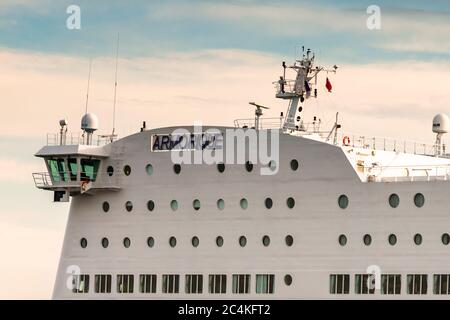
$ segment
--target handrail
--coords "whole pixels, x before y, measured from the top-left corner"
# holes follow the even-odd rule
[[[72,175],[66,171],[62,172],[57,172],[53,173],[45,172],[39,172],[31,173],[36,187],[41,189],[44,188],[56,188],[75,187],[79,187],[84,182],[92,182],[92,187],[94,188],[98,187],[102,188],[107,187],[117,187],[120,176],[117,172],[112,177],[105,173],[102,177],[96,175],[95,179],[91,179],[85,172],[80,172],[80,179],[78,179],[78,174],[74,180]]]
[[[70,145],[87,145],[87,136],[82,133],[47,133],[47,146]],[[92,145],[101,146],[106,145],[114,141],[117,137],[117,135],[94,135],[92,141]]]

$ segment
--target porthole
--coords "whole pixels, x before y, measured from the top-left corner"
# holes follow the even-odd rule
[[[145,169],[146,169],[147,174],[150,176],[153,174],[153,166],[151,164],[147,164]]]
[[[224,243],[224,240],[222,236],[217,236],[216,239],[216,244],[218,247],[222,247]]]
[[[148,247],[152,248],[154,245],[155,241],[153,237],[148,237],[147,239],[147,243]]]
[[[125,207],[128,212],[131,212],[133,208],[133,205],[131,201],[127,201],[125,204]]]
[[[248,208],[248,203],[247,199],[243,198],[240,200],[240,207],[245,210],[246,209]]]
[[[176,174],[180,174],[181,170],[181,165],[179,164],[174,164],[173,169],[175,173]]]
[[[221,173],[223,173],[225,170],[225,164],[223,163],[218,163],[217,166],[217,170]]]
[[[273,202],[271,198],[266,198],[265,201],[265,206],[267,209],[271,209],[273,205]]]
[[[284,281],[287,286],[290,286],[292,283],[292,276],[288,274],[287,273],[284,277]]]
[[[225,206],[225,203],[223,199],[218,199],[217,202],[217,207],[219,210],[223,210]]]
[[[291,247],[293,244],[294,239],[293,238],[291,235],[287,235],[285,238],[285,242],[288,247]]]
[[[417,245],[421,245],[422,243],[422,235],[420,234],[415,234],[414,237],[414,243]]]
[[[253,169],[253,164],[249,161],[248,160],[245,164],[245,169],[246,167],[247,172],[251,172]]]
[[[108,212],[110,208],[110,206],[108,202],[106,200],[104,203],[103,201],[102,207],[104,212]]]
[[[363,241],[366,246],[370,246],[372,241],[372,237],[368,234],[365,234],[363,238]]]
[[[346,209],[348,207],[349,201],[348,197],[345,195],[340,195],[338,199],[338,204],[341,209]]]
[[[415,193],[414,200],[414,204],[417,206],[415,207],[419,207],[419,208],[423,206],[425,201],[424,195],[421,193],[417,193],[416,195]]]
[[[177,243],[177,242],[176,238],[172,236],[172,237],[169,238],[169,244],[171,247],[175,247]]]
[[[107,175],[111,177],[114,173],[114,168],[112,166],[108,166],[107,169]]]
[[[291,197],[289,197],[286,202],[288,207],[288,208],[292,209],[295,205],[295,200]]]
[[[398,195],[394,193],[389,196],[389,205],[393,208],[394,208],[398,207],[399,203],[400,199],[399,201],[399,197]]]
[[[338,239],[339,243],[341,246],[345,246],[347,243],[347,238],[346,236],[342,234],[343,235],[340,235]]]
[[[177,200],[173,200],[170,202],[170,206],[173,211],[176,211],[178,208],[178,204]]]
[[[80,244],[82,248],[86,248],[87,246],[87,239],[85,238],[81,238],[80,243]]]
[[[270,245],[270,237],[266,235],[264,237],[263,235],[262,242],[265,247],[266,247]]]
[[[128,176],[131,174],[131,167],[129,165],[125,165],[123,169],[125,175]]]
[[[241,236],[239,239],[239,243],[241,247],[245,247],[247,243],[247,240],[245,236]]]
[[[198,211],[200,209],[201,205],[200,200],[196,199],[193,201],[193,206],[194,210]]]
[[[276,161],[272,160],[270,162],[269,160],[268,167],[273,173],[274,170],[275,172],[277,168],[277,164]]]
[[[199,238],[196,236],[194,236],[191,241],[193,247],[198,247],[199,243]]]
[[[155,207],[155,205],[154,201],[150,200],[147,202],[147,207],[149,211],[153,211]]]
[[[441,238],[441,240],[444,245],[448,245],[450,242],[450,235],[448,233],[444,233]]]
[[[129,248],[131,244],[131,240],[127,237],[126,236],[123,240],[123,244],[125,248]]]
[[[101,243],[103,248],[107,248],[109,245],[109,241],[106,237],[102,239]]]
[[[293,159],[292,161],[291,159],[290,166],[293,171],[296,171],[298,169],[299,165],[297,160],[296,159]]]
[[[395,234],[390,234],[388,238],[389,244],[393,246],[396,245],[397,241],[397,238]]]

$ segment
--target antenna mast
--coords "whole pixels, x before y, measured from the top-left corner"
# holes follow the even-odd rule
[[[91,71],[92,63],[92,57],[89,62],[89,68],[88,79],[87,88],[86,101],[85,110],[85,114],[87,114],[88,108],[88,102],[90,86]]]
[[[119,46],[119,32],[117,35],[116,60],[115,71],[115,82],[114,93],[113,112],[113,127],[112,131],[111,140],[115,139],[114,138],[115,132],[115,122],[116,104],[116,100],[117,86],[117,82],[118,64]]]

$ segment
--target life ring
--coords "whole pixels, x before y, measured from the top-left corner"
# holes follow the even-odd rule
[[[345,146],[349,146],[350,144],[350,138],[348,136],[344,136],[343,141],[343,145]]]
[[[89,182],[90,181],[82,181],[81,186],[82,193],[83,191],[84,193],[87,189],[87,186]]]

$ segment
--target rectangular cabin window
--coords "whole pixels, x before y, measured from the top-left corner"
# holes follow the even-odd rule
[[[77,177],[78,169],[77,159],[75,158],[68,158],[68,165],[70,177],[71,182],[72,181],[77,181]]]
[[[154,274],[141,274],[140,277],[140,292],[143,293],[156,293],[157,280],[157,276]]]
[[[74,275],[72,280],[73,286],[72,292],[75,293],[88,293],[89,289],[89,275]]]
[[[111,293],[111,289],[112,275],[102,274],[100,275],[95,275],[95,292],[98,293]]]
[[[196,274],[192,274],[190,275],[186,275],[185,282],[185,289],[186,293],[190,294],[194,294],[196,293],[201,294],[203,291],[203,275]]]
[[[375,285],[374,280],[375,282],[374,275],[372,274],[356,274],[355,277],[355,293],[358,294],[374,294],[375,292]]]
[[[122,275],[117,275],[117,292],[120,293],[133,293],[134,287],[134,275],[126,274]]]
[[[256,277],[256,293],[267,294],[273,294],[274,292],[274,275],[272,274],[257,274]]]
[[[165,293],[179,293],[179,280],[180,276],[179,275],[171,274],[165,274],[167,275],[163,275],[162,292]]]
[[[80,177],[81,181],[95,181],[97,176],[98,171],[100,164],[100,160],[92,159],[81,159],[81,168]]]
[[[233,293],[242,294],[246,294],[250,293],[250,275],[248,274],[234,274],[233,276],[232,291]]]
[[[401,275],[397,274],[383,274],[381,277],[381,294],[397,295],[401,294]]]
[[[226,292],[226,286],[227,276],[224,274],[212,274],[210,275],[209,276],[209,293],[214,294],[225,294]]]
[[[450,294],[450,275],[448,274],[435,274],[434,277],[433,293],[436,294],[443,294],[445,295]]]
[[[349,294],[350,280],[350,275],[346,274],[331,274],[330,277],[330,294]]]
[[[51,177],[54,182],[61,182],[68,181],[68,174],[66,170],[65,160],[61,158],[57,158],[59,159],[49,159],[47,160],[50,171],[50,173]]]

